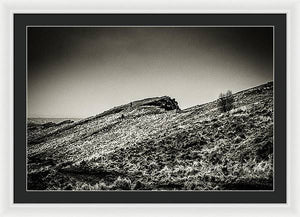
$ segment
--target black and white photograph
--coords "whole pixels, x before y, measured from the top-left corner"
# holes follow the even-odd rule
[[[274,191],[274,175],[274,108],[274,26],[48,26],[26,26],[27,98],[26,161],[26,191]]]

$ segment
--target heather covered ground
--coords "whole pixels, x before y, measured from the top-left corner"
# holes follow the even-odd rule
[[[221,112],[216,101],[182,110],[178,106],[175,100],[168,97],[158,97],[141,100],[122,105],[92,117],[75,122],[69,121],[41,124],[28,123],[27,166],[28,190],[242,190],[273,190],[273,81],[266,84],[234,94],[234,108],[227,112]]]

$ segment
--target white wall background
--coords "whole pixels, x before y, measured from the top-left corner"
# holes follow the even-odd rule
[[[0,0],[0,7],[0,78],[0,152],[0,216],[73,216],[120,216],[124,217],[145,216],[170,216],[174,217],[191,216],[238,216],[257,216],[269,217],[284,216],[300,216],[299,206],[300,202],[300,177],[299,173],[300,137],[300,99],[299,95],[300,91],[300,39],[300,2],[296,0],[211,0],[198,1],[188,0],[183,1],[177,0],[170,1],[164,0],[129,0],[125,1],[119,0],[46,0],[42,1],[38,0],[25,1],[19,0]],[[287,126],[288,134],[288,205],[270,205],[264,204],[254,205],[232,204],[228,205],[224,204],[215,205],[211,204],[167,205],[160,204],[152,205],[76,205],[12,205],[13,167],[12,163],[13,131],[13,80],[12,57],[12,12],[53,12],[110,13],[114,12],[119,13],[143,13],[147,12],[156,13],[163,12],[174,13],[178,12],[187,13],[220,13],[245,12],[249,13],[260,12],[288,12],[288,52],[287,109],[288,121]]]

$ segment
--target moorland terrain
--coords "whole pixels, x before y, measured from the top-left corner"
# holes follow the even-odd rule
[[[39,124],[28,122],[27,131],[27,190],[242,190],[271,190],[273,186],[273,81],[269,83],[233,94],[234,100],[233,109],[227,112],[221,112],[218,106],[218,100],[186,109],[181,110],[175,100],[167,96],[150,98],[132,102],[116,107],[97,115],[78,121],[65,121],[58,123],[51,123]]]

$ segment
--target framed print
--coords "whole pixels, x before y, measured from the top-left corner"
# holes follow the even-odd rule
[[[238,203],[286,203],[286,149],[286,68],[286,13],[264,14],[260,13],[228,14],[53,14],[34,14],[14,13],[13,17],[14,29],[14,203]]]

